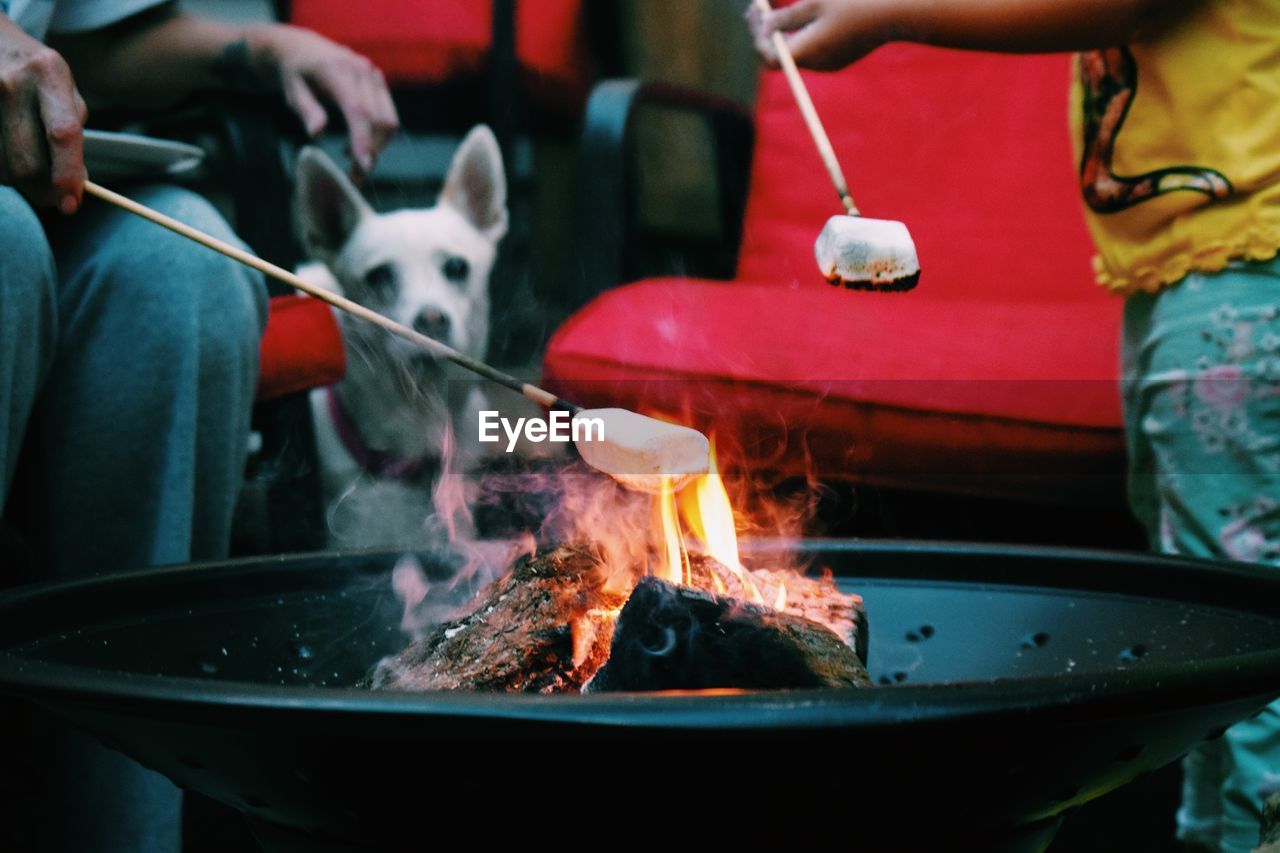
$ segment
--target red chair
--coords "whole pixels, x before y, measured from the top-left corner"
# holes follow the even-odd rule
[[[392,88],[445,91],[464,112],[486,103],[486,93],[504,102],[489,101],[489,117],[448,115],[447,121],[470,124],[484,119],[501,126],[508,117],[491,114],[510,110],[517,93],[529,101],[533,114],[573,120],[579,115],[589,84],[583,0],[540,0],[533,4],[518,4],[511,0],[430,0],[372,0],[361,5],[357,15],[345,0],[291,0],[282,11],[282,18],[325,35],[370,57],[384,72]]]
[[[676,412],[742,446],[743,462],[756,470],[933,492],[1112,506],[1122,504],[1123,445],[1117,384],[1120,302],[1092,283],[1090,242],[1083,224],[1066,119],[1070,62],[1064,56],[1008,57],[895,45],[836,75],[806,75],[860,206],[869,216],[903,219],[917,241],[924,276],[915,292],[871,295],[832,288],[817,274],[813,241],[839,205],[781,73],[764,73],[755,110],[757,138],[737,272],[730,281],[685,277],[648,278],[605,291],[575,314],[555,335],[544,358],[544,382],[556,392],[587,405],[611,404]]]
[[[302,295],[282,295],[271,297],[269,318],[260,346],[260,371],[256,402],[262,404],[315,388],[335,384],[345,374],[345,354],[341,333],[331,308],[321,301]]]
[[[447,159],[426,157],[410,141],[436,136],[460,137],[475,124],[486,123],[494,130],[505,157],[511,228],[502,248],[492,285],[493,309],[504,316],[505,335],[496,337],[491,353],[494,358],[522,361],[546,339],[545,300],[534,295],[529,272],[544,236],[535,221],[536,195],[547,187],[536,179],[544,149],[533,140],[573,143],[594,71],[610,64],[609,46],[617,43],[614,4],[564,0],[369,0],[357,8],[342,0],[276,0],[279,18],[316,31],[370,57],[386,74],[404,128],[380,162],[367,188],[377,205],[426,204],[441,188]]]

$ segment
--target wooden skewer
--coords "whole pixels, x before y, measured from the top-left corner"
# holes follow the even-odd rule
[[[782,33],[776,30],[770,35],[781,65],[808,129],[814,141],[842,203],[849,215],[856,216],[861,215],[849,192],[845,178],[832,145],[818,114],[789,47]],[[765,14],[772,11],[768,0],[754,0],[756,6]]]
[[[537,386],[527,383],[468,356],[449,346],[388,318],[346,298],[310,284],[295,274],[139,203],[87,180],[84,191],[102,200],[148,220],[323,301],[334,307],[379,326],[391,333],[410,341],[462,367],[500,384],[547,408],[565,409],[576,415],[580,408]]]

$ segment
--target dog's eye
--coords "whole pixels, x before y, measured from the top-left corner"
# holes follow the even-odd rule
[[[456,256],[452,256],[446,259],[442,267],[442,271],[445,277],[450,281],[454,283],[460,283],[464,281],[468,278],[470,271],[470,265],[464,258]]]
[[[365,273],[364,282],[371,291],[379,295],[388,295],[394,290],[396,279],[395,271],[390,264],[381,264],[371,269]]]

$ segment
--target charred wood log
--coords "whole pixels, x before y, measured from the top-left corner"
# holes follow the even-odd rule
[[[817,622],[761,605],[755,605],[648,577],[637,585],[619,616],[608,660],[586,687],[588,692],[635,691],[720,688],[765,689],[855,687],[870,686],[870,680],[854,649],[833,632]]]
[[[824,625],[854,649],[865,667],[867,656],[868,622],[861,597],[841,592],[830,578],[805,576],[794,571],[761,569],[749,570],[746,579],[761,597],[757,602],[772,603],[777,602],[779,589],[785,587],[782,611]],[[741,580],[725,566],[709,556],[694,554],[689,557],[693,586],[737,599],[753,600]]]
[[[518,563],[511,573],[483,588],[469,604],[399,653],[380,661],[359,685],[367,688],[410,691],[457,690],[512,692],[578,692],[609,659],[619,611],[633,614],[621,646],[614,653],[616,673],[593,687],[600,690],[648,690],[705,687],[772,688],[864,685],[866,624],[860,598],[841,593],[830,580],[803,577],[791,572],[756,571],[745,577],[706,556],[691,556],[692,583],[724,594],[701,593],[648,578],[632,592],[629,579],[610,578],[596,554],[585,548],[563,547]],[[663,662],[649,662],[669,635],[675,639]],[[786,597],[784,610],[748,603],[746,599],[777,601]]]
[[[512,572],[483,589],[465,613],[457,614],[395,656],[380,661],[360,685],[368,688],[410,691],[455,690],[558,693],[578,691],[606,660],[616,612],[625,600],[626,590],[612,591],[595,555],[585,549],[564,547],[520,563]]]

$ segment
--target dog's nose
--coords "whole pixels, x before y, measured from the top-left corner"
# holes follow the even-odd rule
[[[413,323],[414,329],[424,335],[437,339],[442,339],[448,336],[451,329],[451,322],[448,316],[438,309],[432,308],[425,308],[419,312]]]

